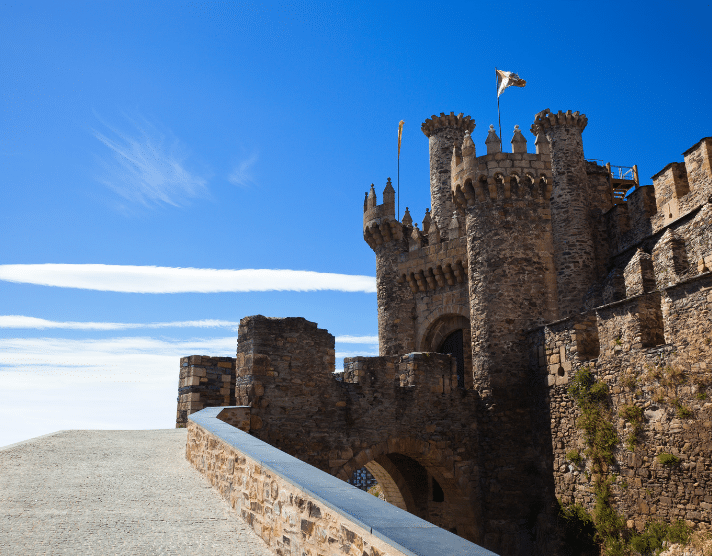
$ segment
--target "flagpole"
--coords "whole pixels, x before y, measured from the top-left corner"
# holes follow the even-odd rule
[[[497,72],[497,68],[496,69],[497,94],[498,114],[499,128],[500,150],[501,152],[502,148],[502,143],[501,120],[500,106],[499,93],[499,75]]]
[[[397,176],[397,221],[400,217],[399,200],[399,192],[400,188],[399,185],[400,179],[399,174],[400,174],[399,170],[400,150],[401,144],[402,130],[404,122],[402,119],[399,123],[398,134],[398,149]]]

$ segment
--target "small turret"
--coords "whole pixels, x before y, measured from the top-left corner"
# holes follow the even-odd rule
[[[432,219],[431,220],[430,209],[426,208],[426,213],[422,222],[422,229],[424,234],[428,234]]]
[[[456,211],[454,212],[450,223],[448,227],[448,239],[452,240],[460,236],[460,226]]]
[[[499,138],[497,135],[493,125],[489,125],[489,132],[487,138],[485,142],[487,147],[487,154],[492,154],[501,152],[501,143]]]
[[[374,209],[377,205],[377,200],[375,191],[373,182],[370,187],[370,190],[367,196],[367,209]]]
[[[392,188],[391,177],[387,178],[387,183],[385,188],[383,192],[383,205],[393,205],[395,208],[395,191],[393,187]]]
[[[409,240],[409,251],[413,251],[421,249],[425,243],[423,235],[418,228],[417,223],[414,223],[412,230]]]
[[[526,138],[522,134],[519,125],[515,125],[513,137],[511,141],[512,147],[512,153],[527,153],[527,142]]]
[[[461,150],[463,157],[476,157],[476,148],[471,136],[471,132],[467,131],[463,139]]]
[[[429,245],[435,245],[441,242],[441,238],[438,226],[436,221],[432,221],[427,232],[428,234],[428,241]],[[425,226],[424,231],[425,233]]]
[[[406,226],[412,226],[412,218],[409,212],[409,208],[407,207],[406,207],[402,220],[402,224]]]

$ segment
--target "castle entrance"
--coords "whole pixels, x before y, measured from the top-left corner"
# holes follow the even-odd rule
[[[462,516],[458,515],[461,511],[463,501],[461,493],[452,490],[452,486],[442,477],[438,480],[429,470],[415,459],[400,453],[381,454],[353,473],[351,483],[381,499],[440,527],[445,528],[456,534],[464,535],[465,531],[461,524]],[[364,471],[372,478],[367,482],[363,482]],[[458,534],[458,523],[461,527]],[[445,482],[445,488],[440,484]]]

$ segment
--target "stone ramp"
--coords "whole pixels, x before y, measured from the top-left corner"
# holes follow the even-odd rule
[[[141,431],[63,431],[0,449],[0,555],[71,555],[239,555],[272,556],[264,542],[237,515],[201,475],[185,460],[186,429]]]

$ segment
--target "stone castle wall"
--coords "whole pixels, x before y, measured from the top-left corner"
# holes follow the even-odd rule
[[[586,447],[583,433],[576,424],[582,413],[567,391],[572,377],[582,368],[590,369],[597,380],[608,385],[610,396],[609,418],[621,440],[614,453],[614,462],[608,470],[614,507],[625,516],[628,526],[641,530],[648,519],[663,519],[669,522],[681,519],[705,528],[712,522],[712,376],[710,369],[712,358],[712,321],[708,315],[712,299],[712,273],[706,273],[665,289],[597,308],[589,313],[538,329],[529,335],[531,370],[545,401],[543,410],[550,418],[550,433],[542,435],[542,441],[551,445],[551,470],[554,478],[556,495],[564,504],[579,503],[591,511],[595,501],[591,466],[585,455]],[[643,416],[640,431],[635,434],[635,446],[627,447],[634,425],[621,415],[625,406],[639,406]],[[664,465],[656,457],[663,453],[672,454],[681,460],[678,465]],[[581,465],[566,456],[575,451],[584,456]]]

